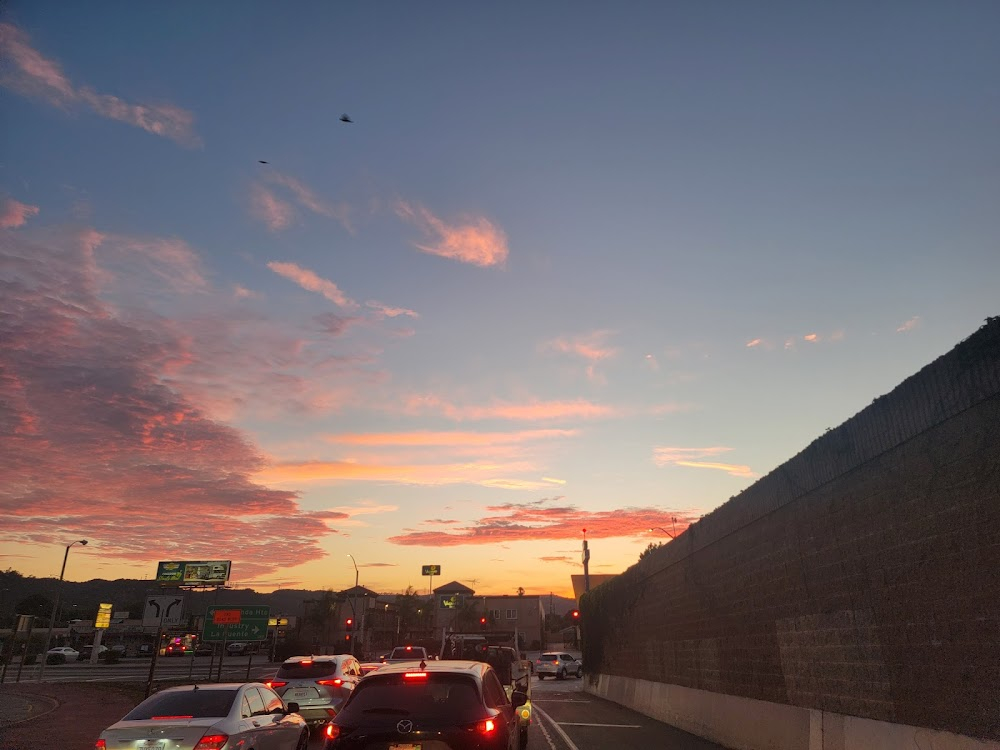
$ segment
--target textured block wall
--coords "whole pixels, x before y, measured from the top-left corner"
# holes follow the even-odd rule
[[[1000,319],[991,319],[981,330],[837,428],[617,578],[595,589],[581,602],[585,662],[602,672],[1000,740]]]

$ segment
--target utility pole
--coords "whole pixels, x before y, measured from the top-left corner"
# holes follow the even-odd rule
[[[588,547],[588,543],[586,539],[586,527],[583,530],[582,556],[582,560],[584,571],[584,576],[585,592],[590,592],[589,568],[590,552]]]
[[[42,652],[37,681],[41,682],[43,678],[55,622],[60,599],[63,580],[69,552],[71,547],[77,544],[84,546],[88,544],[88,540],[77,540],[66,546],[55,599],[53,605],[47,634],[44,647]]]

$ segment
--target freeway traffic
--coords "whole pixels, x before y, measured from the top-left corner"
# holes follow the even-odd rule
[[[81,662],[70,662],[63,664],[48,664],[43,677],[46,682],[134,682],[147,680],[150,667],[150,659],[129,659],[114,664]],[[185,657],[177,658],[158,658],[153,680],[167,680],[190,679],[194,681],[214,680],[218,674],[219,662],[206,657]],[[277,667],[261,655],[226,657],[222,665],[222,681],[242,681],[248,679],[255,679],[271,676]],[[39,665],[25,665],[20,676],[20,682],[34,682],[37,678]],[[8,666],[5,683],[13,683],[17,677],[19,664],[15,662]]]

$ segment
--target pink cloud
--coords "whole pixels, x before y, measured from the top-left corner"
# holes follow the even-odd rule
[[[178,375],[194,365],[190,339],[197,329],[181,326],[188,338],[179,336],[157,316],[107,303],[101,294],[109,273],[98,265],[113,240],[90,230],[67,236],[42,233],[28,240],[19,234],[0,248],[5,290],[0,302],[0,398],[5,413],[4,482],[0,484],[0,515],[14,521],[0,526],[0,544],[61,544],[68,530],[99,545],[104,558],[149,562],[178,555],[215,556],[220,548],[230,549],[241,575],[257,575],[323,557],[320,540],[334,532],[328,524],[350,519],[346,513],[302,510],[294,492],[272,489],[254,479],[266,461],[245,435],[214,418],[186,392]],[[150,272],[147,255],[170,264],[187,252],[168,239],[164,245],[148,239],[130,251],[144,256],[136,271]],[[129,252],[131,245],[123,242],[114,252]]]
[[[613,332],[605,330],[599,330],[590,333],[573,337],[560,337],[545,343],[542,348],[545,350],[577,356],[591,362],[597,362],[612,358],[618,353],[617,349],[607,345],[606,340]]]
[[[389,306],[374,300],[368,300],[365,304],[368,308],[374,310],[378,317],[383,317],[393,318],[403,316],[414,318],[418,318],[419,314],[412,310],[406,308]]]
[[[194,115],[189,111],[171,104],[143,104],[131,103],[111,95],[98,93],[88,86],[75,87],[63,72],[59,63],[45,57],[31,46],[28,36],[20,29],[10,24],[0,24],[0,48],[10,64],[5,66],[0,77],[0,84],[23,95],[41,99],[54,106],[66,109],[80,104],[103,117],[128,124],[153,134],[168,138],[183,146],[194,147],[202,143],[193,130]]]
[[[419,227],[430,238],[425,244],[414,243],[417,248],[427,253],[483,267],[500,266],[504,264],[509,254],[506,236],[501,229],[483,217],[472,217],[459,224],[449,225],[422,206],[401,201],[396,204],[396,212],[399,217]]]
[[[756,338],[746,343],[746,348],[753,348],[758,346],[763,343],[762,338]]]
[[[916,329],[920,324],[921,320],[921,316],[915,316],[902,323],[896,330],[897,333],[907,333]]]
[[[0,228],[7,229],[21,227],[26,223],[29,217],[37,215],[40,209],[36,206],[25,204],[13,199],[6,199],[0,212]]]
[[[470,484],[501,489],[538,489],[548,486],[544,481],[514,476],[535,471],[534,465],[528,462],[472,461],[457,463],[395,464],[370,461],[340,460],[336,461],[292,461],[274,462],[261,470],[257,476],[261,481],[299,485],[307,483],[376,482],[422,486],[438,486],[458,484]]]
[[[272,231],[278,231],[289,226],[295,218],[294,208],[288,203],[280,199],[272,192],[260,185],[254,185],[251,190],[251,210],[253,215],[260,220]]]
[[[806,341],[814,343],[819,341],[820,339],[819,335],[815,333],[809,333],[811,334],[804,335],[803,338]]]
[[[676,527],[680,534],[696,517],[651,507],[629,507],[603,511],[587,511],[568,504],[553,506],[541,501],[523,503],[510,503],[486,508],[490,514],[467,526],[442,531],[415,531],[391,537],[386,540],[398,545],[437,547],[496,544],[518,541],[545,541],[581,539],[583,527],[587,529],[588,538],[632,537],[646,534],[650,527],[669,526],[677,519]],[[541,558],[547,561],[563,562],[563,555]]]
[[[346,309],[358,309],[358,303],[346,296],[334,282],[322,278],[312,271],[301,267],[294,263],[276,262],[269,262],[267,265],[269,269],[295,283],[309,291],[316,292],[335,304]]]
[[[590,419],[616,416],[619,412],[615,408],[582,399],[566,401],[531,401],[524,403],[514,403],[498,401],[488,405],[472,405],[460,406],[433,395],[416,395],[408,398],[404,408],[408,414],[417,414],[436,413],[457,421],[468,420],[503,419],[514,421],[546,421],[566,419]]]
[[[480,446],[491,446],[576,436],[579,432],[575,430],[546,429],[514,432],[487,432],[429,431],[394,433],[350,433],[327,436],[326,440],[332,443],[340,444],[370,446],[420,446],[447,447],[475,445]]]
[[[654,448],[653,457],[654,463],[658,466],[665,466],[672,465],[693,468],[702,468],[723,471],[733,476],[748,478],[753,478],[757,476],[748,466],[715,462],[700,461],[695,459],[719,456],[732,450],[732,448],[721,446],[694,448],[660,446]]]
[[[317,196],[314,191],[299,180],[290,176],[275,172],[271,172],[267,178],[270,182],[287,188],[301,205],[311,212],[337,220],[350,231],[350,207],[343,203],[331,203]]]

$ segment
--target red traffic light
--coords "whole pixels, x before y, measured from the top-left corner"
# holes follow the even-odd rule
[[[579,610],[575,609],[571,611],[571,616],[574,620],[578,620],[580,616],[580,614]]]
[[[345,624],[345,629],[349,631],[352,630],[353,626],[353,619],[351,618],[347,618]]]

